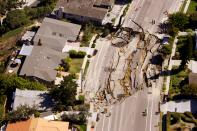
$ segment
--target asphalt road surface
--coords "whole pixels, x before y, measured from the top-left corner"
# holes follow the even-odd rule
[[[98,39],[96,44],[96,48],[98,51],[95,57],[94,55],[93,58],[91,58],[90,64],[88,69],[86,81],[85,82],[84,91],[90,95],[90,98],[94,96],[99,89],[105,85],[105,82],[109,75],[109,72],[104,71],[107,66],[108,68],[111,64],[110,63],[113,58],[115,49],[116,48],[111,45],[111,40],[104,39],[100,38],[102,39]]]
[[[96,126],[96,131],[159,131],[159,127],[158,125],[159,119],[158,106],[160,94],[160,87],[154,83],[152,87],[139,91],[135,94],[134,95],[127,98],[122,102],[111,107],[111,116],[107,117],[103,114],[100,115],[100,119]],[[147,116],[143,116],[143,112],[144,112],[146,108],[147,112]]]
[[[167,20],[167,14],[178,11],[180,6],[182,2],[181,0],[133,0],[127,13],[123,26],[132,28],[135,31],[139,31],[140,28],[132,21],[134,21],[143,27],[145,31],[149,31],[151,33],[156,33],[158,30],[158,26],[162,21]],[[155,24],[152,24],[153,19],[155,22]]]

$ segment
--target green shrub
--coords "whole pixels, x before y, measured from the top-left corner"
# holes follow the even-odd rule
[[[180,122],[181,118],[181,115],[178,113],[175,112],[171,113],[171,120],[170,124],[172,125],[177,123]]]
[[[187,111],[187,112],[184,113],[185,116],[193,119],[194,118],[192,113]]]
[[[91,47],[91,48],[95,48],[96,45],[93,43]]]
[[[74,50],[70,50],[69,53],[70,58],[84,58],[86,54],[86,52],[80,51],[78,52]]]

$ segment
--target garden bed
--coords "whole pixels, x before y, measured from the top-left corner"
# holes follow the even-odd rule
[[[167,131],[191,131],[189,130],[196,131],[197,129],[197,120],[195,115],[194,115],[190,112],[181,113],[173,112],[168,112],[167,115]]]

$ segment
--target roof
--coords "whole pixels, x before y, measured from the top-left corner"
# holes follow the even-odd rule
[[[40,118],[32,118],[34,119],[30,119],[26,121],[14,123],[8,124],[6,131],[64,131],[68,131],[69,124],[68,122],[56,121],[51,121]],[[24,130],[23,129],[24,127]]]
[[[62,21],[50,18],[44,18],[44,19],[34,39],[34,44],[36,45],[37,43],[38,45],[39,39],[42,45],[58,51],[62,51],[63,48],[68,40],[72,41],[76,41],[77,38],[81,28],[81,25],[79,25]]]
[[[67,56],[69,54],[59,52],[49,48],[41,46],[34,46],[32,50],[31,55],[27,56],[19,74],[20,75],[25,75],[31,77],[36,77],[49,82],[54,81],[56,77],[57,73],[58,72],[54,69],[58,67],[61,62],[61,60]]]
[[[189,84],[196,84],[197,86],[197,73],[190,73],[189,76]]]
[[[20,51],[19,55],[29,56],[31,54],[33,47],[34,46],[30,45],[23,44],[23,45]]]
[[[18,122],[9,124],[8,125],[6,129],[6,131],[28,131],[31,123],[31,119],[28,119],[30,120]]]
[[[103,20],[108,10],[108,9],[96,7],[94,7],[94,0],[59,0],[57,4],[57,8],[64,7],[64,12],[68,14],[71,14],[81,16],[92,18],[98,19],[99,20]]]
[[[53,105],[52,99],[50,97],[47,91],[28,90],[24,90],[16,89],[14,97],[13,109],[16,110],[17,108],[18,107],[22,105],[27,105],[31,107],[35,106],[38,107],[38,110],[42,110],[43,111],[47,110],[51,110],[51,108]]]
[[[94,5],[101,6],[105,5],[106,6],[112,6],[114,4],[114,0],[95,0],[95,1]]]
[[[32,31],[26,31],[26,33],[22,36],[21,40],[26,40],[31,41],[35,35],[36,33]]]

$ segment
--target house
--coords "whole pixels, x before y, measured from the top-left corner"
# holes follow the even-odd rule
[[[62,59],[63,59],[69,55],[66,53],[62,53],[47,47],[41,46],[34,46],[29,56],[26,56],[25,60],[19,74],[21,76],[27,77],[33,80],[38,81],[44,83],[52,83],[56,78],[57,72],[56,68],[61,64]]]
[[[65,44],[73,43],[77,40],[81,27],[81,25],[74,24],[58,20],[50,18],[44,18],[44,19],[40,27],[35,36],[33,41],[34,43],[34,45],[41,45],[41,46],[50,48],[57,51],[62,52],[64,47],[67,45]]]
[[[31,107],[35,106],[37,107],[39,111],[50,111],[52,106],[53,106],[53,102],[47,91],[28,90],[24,90],[16,89],[16,91],[15,91],[13,96],[14,102],[12,108],[13,106],[13,110],[16,110],[19,106],[23,105],[27,105]]]
[[[190,73],[189,76],[189,84],[193,84],[197,85],[197,73]]]
[[[34,118],[24,121],[13,123],[9,123],[7,126],[6,131],[68,131],[69,126],[69,122],[55,121],[51,121],[40,118]]]
[[[12,108],[13,106],[13,110],[15,110],[22,105],[27,105],[31,107],[36,106],[38,109],[37,110],[45,112],[43,111],[50,111],[52,106],[53,106],[53,102],[47,91],[28,90],[24,90],[16,89],[16,90],[13,96],[14,102]]]
[[[57,17],[61,19],[62,18],[66,18],[75,20],[81,22],[87,22],[92,21],[97,23],[102,24],[103,18],[104,20],[106,13],[107,15],[108,9],[108,8],[112,7],[114,3],[114,0],[59,0],[56,7],[55,11],[54,11]]]

